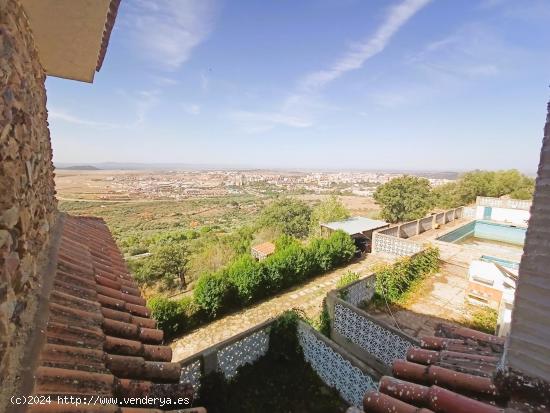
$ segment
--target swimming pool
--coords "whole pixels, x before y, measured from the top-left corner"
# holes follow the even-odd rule
[[[501,242],[523,246],[525,238],[526,228],[491,221],[477,220],[469,223],[446,234],[437,238],[438,240],[453,243],[461,243],[472,238],[476,238]]]
[[[510,269],[517,270],[519,269],[519,262],[512,261],[507,259],[504,259],[487,255],[482,255],[480,259],[481,261],[498,264],[502,266]]]

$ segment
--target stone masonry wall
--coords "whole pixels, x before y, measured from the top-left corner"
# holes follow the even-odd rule
[[[0,0],[0,383],[16,362],[15,343],[20,332],[21,323],[32,313],[33,302],[32,293],[40,282],[39,261],[48,244],[49,232],[55,221],[56,207],[53,166],[46,107],[45,74],[39,62],[32,35],[22,8],[17,0]]]

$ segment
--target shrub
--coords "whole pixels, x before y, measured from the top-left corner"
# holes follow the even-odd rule
[[[200,307],[194,299],[194,297],[189,295],[184,297],[178,301],[179,309],[180,313],[185,320],[185,323],[180,331],[188,331],[193,329],[199,326],[206,321],[206,317]]]
[[[342,231],[335,231],[328,239],[328,250],[330,255],[332,268],[347,262],[354,256],[356,250],[355,244],[349,235]]]
[[[438,271],[439,269],[439,249],[434,247],[430,247],[412,257],[406,257],[399,260],[392,265],[382,265],[375,269],[376,275],[376,293],[390,302],[395,302],[400,300],[409,289],[413,283],[418,281],[425,277]]]
[[[314,258],[316,267],[321,271],[327,271],[337,266],[347,262],[354,256],[356,249],[354,242],[349,235],[342,231],[335,231],[328,238],[324,239],[319,238],[313,239],[310,244],[309,249]]]
[[[355,252],[355,245],[349,236],[342,232],[335,232],[329,238],[313,240],[308,247],[304,247],[301,243],[289,236],[282,236],[277,242],[278,248],[275,253],[262,262],[257,262],[249,255],[241,255],[224,269],[214,272],[205,273],[199,279],[194,291],[195,302],[209,317],[214,317],[227,310],[238,300],[239,305],[243,306],[302,281],[309,277],[322,271],[326,271],[349,260]]]
[[[246,304],[262,297],[266,295],[266,282],[264,276],[263,266],[249,255],[242,255],[235,261],[228,266],[223,272],[228,281],[234,286],[238,297],[242,303]]]
[[[313,327],[326,337],[330,338],[331,330],[331,321],[330,317],[326,303],[326,299],[327,298],[323,299],[322,307],[321,311],[317,320],[315,320],[311,323]]]
[[[151,310],[152,316],[158,322],[158,327],[164,331],[167,336],[172,335],[182,330],[185,326],[186,321],[185,317],[182,313],[180,304],[176,301],[170,300],[164,297],[154,297],[148,300],[148,306]]]
[[[151,309],[152,317],[158,322],[158,327],[164,331],[167,338],[181,332],[190,330],[197,327],[206,320],[199,306],[194,300],[192,296],[186,296],[178,300],[171,300],[165,297],[158,296],[149,299],[147,305]]]
[[[298,243],[287,244],[285,248],[277,250],[278,251],[263,262],[267,285],[270,291],[275,292],[295,284],[304,280],[309,273],[311,265],[309,257],[304,248]]]
[[[496,329],[498,320],[498,312],[494,309],[486,306],[482,306],[477,308],[472,312],[471,319],[466,322],[466,325],[470,328],[490,334],[495,334]]]
[[[336,285],[336,289],[342,288],[358,280],[359,278],[359,274],[351,271],[347,271],[346,273],[341,276]]]
[[[295,238],[291,236],[283,234],[284,235],[279,236],[275,241],[276,250],[282,250],[288,247],[293,246],[298,246],[300,245],[299,241]]]
[[[216,272],[214,273],[204,273],[199,279],[194,290],[194,297],[197,304],[211,317],[215,317],[222,312],[228,309],[232,303],[234,296],[234,291],[232,286],[222,272]]]

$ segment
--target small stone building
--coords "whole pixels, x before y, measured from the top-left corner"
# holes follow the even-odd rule
[[[253,257],[260,261],[266,258],[274,253],[276,248],[274,244],[270,242],[265,242],[251,247],[251,253]]]

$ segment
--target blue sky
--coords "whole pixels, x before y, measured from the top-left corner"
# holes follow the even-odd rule
[[[263,0],[123,0],[104,64],[93,85],[54,78],[47,79],[49,117],[55,162],[130,162],[204,164],[248,167],[454,170],[516,168],[532,173],[537,167],[550,84],[550,0]]]

